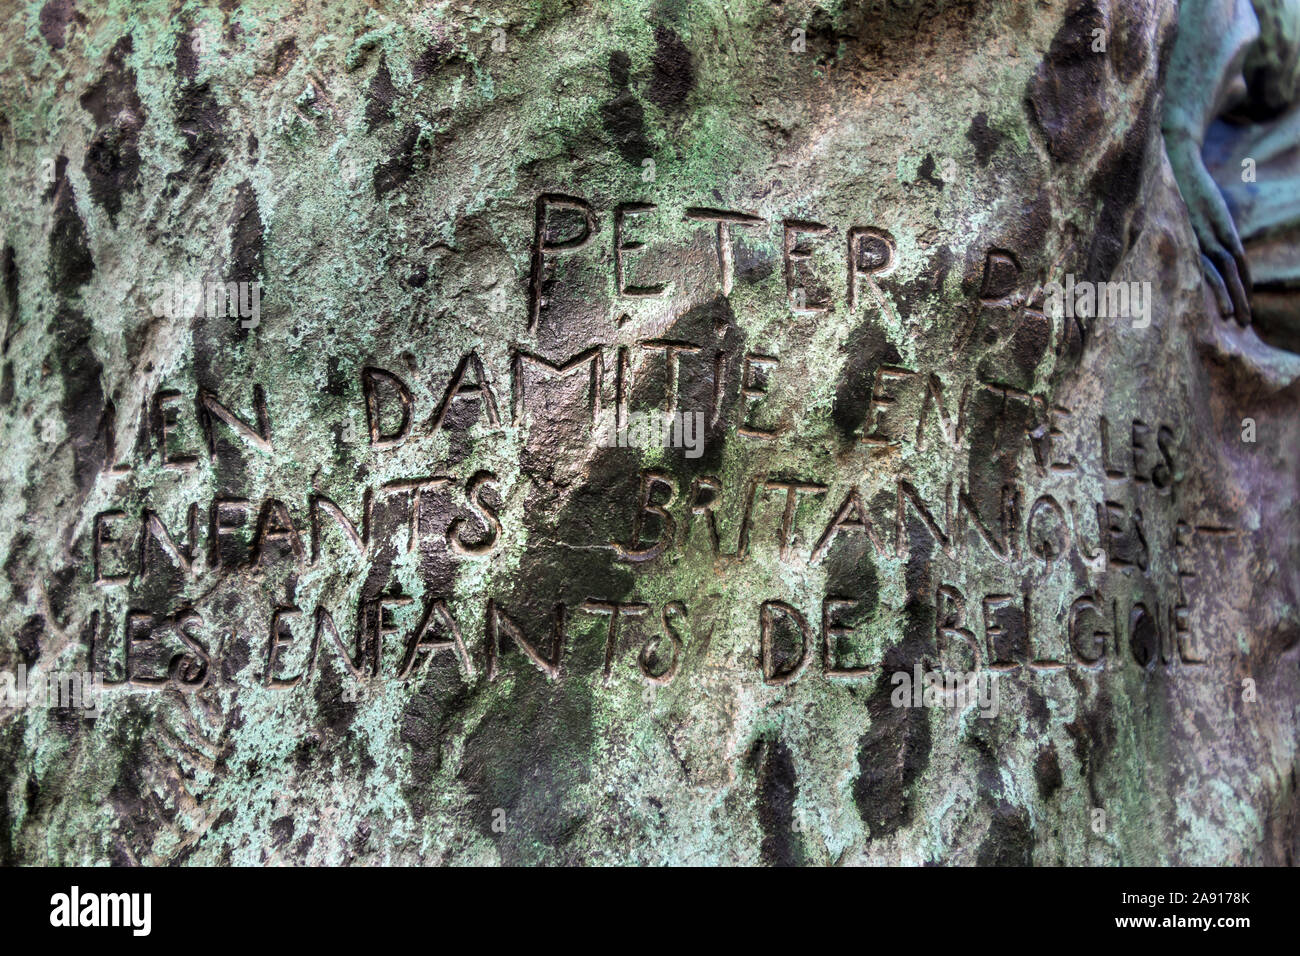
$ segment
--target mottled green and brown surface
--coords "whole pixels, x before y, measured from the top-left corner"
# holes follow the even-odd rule
[[[1297,850],[1299,361],[1216,319],[1160,134],[1161,68],[1177,27],[1173,0],[903,2],[109,3],[5,1],[0,108],[3,352],[0,362],[0,666],[165,678],[161,686],[107,688],[98,718],[38,707],[0,709],[0,861],[31,863],[1281,863]],[[521,352],[559,363],[597,348],[604,403],[707,411],[705,454],[596,447],[583,368],[564,378],[514,370]],[[1000,714],[891,707],[891,673],[936,660],[999,667]],[[537,197],[557,192],[589,201],[600,231],[584,250],[548,257],[539,320],[530,330],[528,293]],[[1041,287],[1065,277],[1151,282],[1152,325],[1045,315]],[[262,282],[260,323],[155,315],[158,287],[176,277]],[[292,607],[277,676],[301,672],[317,608],[329,610],[348,649],[372,650],[379,614],[386,633],[376,673],[357,680],[325,632],[313,674],[291,689],[266,687],[273,612]],[[366,367],[397,374],[413,393],[412,435],[394,447],[372,447],[361,385]],[[439,599],[459,626],[468,656],[444,648],[401,680],[403,644]],[[802,670],[797,633],[774,627],[772,669],[796,679],[763,679],[759,607],[782,601],[804,615],[813,634]],[[657,207],[628,221],[628,284],[672,283],[662,299],[620,297],[614,270],[614,207],[633,201]],[[684,217],[694,207],[746,212],[763,222],[732,228],[734,286],[723,294],[714,225]],[[783,221],[823,223],[791,280],[822,313],[792,311],[783,252]],[[375,504],[365,554],[319,512],[314,553],[311,500],[326,497],[360,526],[367,489]],[[489,600],[557,667],[538,667],[504,631],[489,679]],[[265,396],[269,450],[203,410],[205,392],[256,428],[255,393]],[[894,268],[872,279],[883,245],[863,244],[851,309],[849,229],[887,232]],[[621,622],[605,676],[608,617],[581,608],[590,601],[649,605]],[[630,541],[646,469],[673,523],[649,515]],[[826,598],[854,601],[833,614],[832,664],[867,672],[829,677],[822,644]],[[149,511],[193,557],[188,573],[147,528]],[[412,497],[386,484],[447,475],[419,497],[411,549]],[[465,383],[486,382],[435,414],[469,353]],[[854,488],[863,510],[817,548]],[[661,554],[629,563],[614,549],[662,542]],[[151,623],[154,638],[127,651],[127,622]],[[662,346],[683,345],[671,397]],[[567,626],[555,655],[547,637],[561,603]],[[556,212],[554,239],[579,224]],[[487,472],[477,509],[466,489]]]

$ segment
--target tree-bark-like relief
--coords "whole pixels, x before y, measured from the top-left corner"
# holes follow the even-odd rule
[[[1134,0],[493,4],[48,2],[12,9],[0,58],[0,290],[0,862],[21,863],[1259,864],[1291,862],[1297,847],[1297,705],[1300,701],[1300,319],[1298,300],[1300,9],[1294,1]]]

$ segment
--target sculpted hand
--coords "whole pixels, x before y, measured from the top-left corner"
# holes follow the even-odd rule
[[[1217,185],[1206,169],[1198,148],[1194,143],[1188,142],[1170,149],[1169,157],[1203,254],[1201,258],[1209,280],[1215,287],[1221,301],[1230,301],[1235,321],[1244,326],[1250,324],[1251,316],[1248,294],[1251,282],[1243,248],[1227,204]]]

